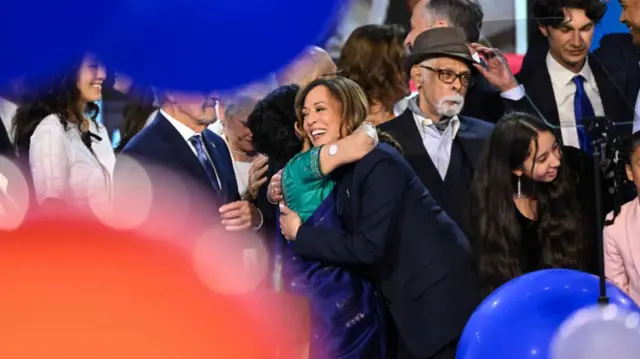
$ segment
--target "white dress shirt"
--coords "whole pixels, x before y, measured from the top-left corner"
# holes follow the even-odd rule
[[[599,90],[592,72],[588,63],[588,57],[580,72],[576,74],[566,68],[559,63],[548,53],[546,58],[546,62],[551,80],[553,90],[558,112],[563,144],[580,149],[580,145],[576,123],[574,105],[574,101],[576,90],[576,86],[572,79],[579,74],[585,78],[584,85],[585,92],[593,107],[595,116],[604,116],[604,111]]]
[[[115,163],[115,157],[106,128],[90,121],[90,131],[100,136],[102,140],[92,139],[92,151],[83,143],[77,125],[68,122],[66,130],[57,115],[51,114],[46,117],[39,123],[30,139],[29,162],[34,183],[36,198],[39,204],[49,197],[69,201],[73,205],[84,207],[88,205],[88,200],[96,200],[101,202],[110,200],[113,174]]]
[[[162,115],[167,119],[180,134],[184,139],[187,144],[197,158],[197,153],[196,149],[190,141],[191,137],[198,135],[200,137],[201,133],[196,132],[191,129],[171,116],[163,110],[159,110]],[[219,188],[222,188],[217,168],[214,161],[210,157],[208,151],[205,151],[205,154],[208,158],[215,172],[216,178],[217,183]],[[210,143],[210,145],[215,146],[214,144]]]
[[[437,128],[432,120],[414,113],[413,116],[421,136],[423,144],[444,182],[450,161],[453,141],[460,127],[460,122],[457,116],[452,118],[443,133]]]

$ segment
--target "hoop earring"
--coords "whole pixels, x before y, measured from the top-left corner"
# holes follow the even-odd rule
[[[518,176],[517,189],[517,193],[516,197],[519,198],[523,197],[522,196],[521,189],[521,178],[522,177]]]

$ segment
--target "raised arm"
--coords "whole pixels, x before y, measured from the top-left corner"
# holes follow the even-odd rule
[[[322,175],[327,175],[340,166],[358,161],[374,149],[378,142],[377,129],[371,124],[365,121],[351,134],[337,141],[330,142],[321,148],[319,156],[319,162]]]

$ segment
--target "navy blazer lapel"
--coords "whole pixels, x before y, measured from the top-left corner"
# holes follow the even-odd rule
[[[531,109],[531,113],[539,118],[542,114],[542,119],[552,126],[558,129],[560,125],[558,111],[550,75],[545,60],[539,66],[537,71],[524,79],[522,82],[525,87],[526,92],[529,99],[535,107]]]
[[[225,166],[222,158],[220,154],[220,150],[210,137],[206,130],[202,133],[204,140],[205,146],[214,164],[220,185],[220,190],[221,194],[223,194],[225,198],[229,198],[229,185],[227,182],[227,175],[225,172]]]
[[[157,126],[158,131],[160,132],[166,144],[171,150],[171,152],[175,160],[173,165],[181,169],[195,179],[196,179],[207,186],[204,188],[213,188],[209,182],[208,177],[190,146],[169,121],[159,112],[152,126]]]
[[[479,165],[483,155],[484,149],[484,145],[487,139],[478,137],[473,128],[467,120],[465,116],[459,116],[460,123],[460,127],[456,136],[465,153],[470,160],[475,171]]]
[[[403,155],[411,165],[420,179],[424,181],[431,176],[430,167],[434,167],[433,163],[424,145],[418,128],[415,122],[414,116],[410,109],[407,109],[402,115],[392,121],[398,121],[399,134],[400,138],[396,139],[400,142],[403,151]]]

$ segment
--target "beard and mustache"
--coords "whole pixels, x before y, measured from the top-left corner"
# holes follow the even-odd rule
[[[449,118],[457,116],[461,111],[464,105],[464,98],[462,95],[456,94],[457,95],[445,96],[441,98],[436,105],[436,109],[438,116],[443,117]]]

